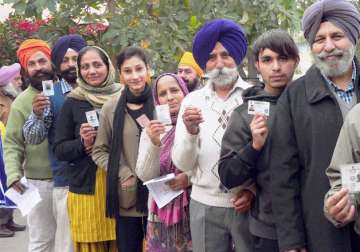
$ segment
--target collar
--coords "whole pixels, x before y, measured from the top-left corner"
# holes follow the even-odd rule
[[[237,90],[240,89],[240,90],[244,90],[253,86],[247,82],[246,82],[242,79],[240,75],[239,75],[233,87],[227,96],[226,100],[227,99]],[[206,96],[208,97],[212,97],[216,96],[216,92],[214,91],[213,84],[209,79],[206,84],[203,88],[204,91]]]
[[[315,103],[329,96],[330,98],[332,95],[330,88],[329,90],[329,85],[326,84],[326,81],[324,77],[319,70],[314,64],[306,73],[304,77],[305,79],[305,88],[307,99],[309,103]],[[354,79],[353,82],[355,90],[357,90],[356,85],[357,85],[356,81],[358,81],[356,74],[359,70],[358,66],[359,66],[358,60],[354,59],[355,71]],[[354,75],[354,70],[353,73]]]
[[[73,89],[72,86],[63,79],[62,78],[59,82],[59,83],[61,86],[62,93],[65,94],[69,92]]]

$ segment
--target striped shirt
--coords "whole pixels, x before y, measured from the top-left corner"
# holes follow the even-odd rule
[[[23,133],[26,144],[39,144],[47,138],[49,129],[53,122],[54,116],[49,106],[44,111],[42,115],[38,116],[32,111],[28,119],[25,123],[23,127]],[[61,86],[62,93],[64,94],[69,92],[72,90],[72,86],[62,79],[58,82]]]
[[[354,60],[352,63],[353,72],[352,70],[352,81],[350,82],[345,90],[342,89],[325,76],[323,74],[323,76],[330,88],[334,90],[334,91],[345,103],[350,104],[352,101],[354,90],[354,85],[356,77],[356,66]]]

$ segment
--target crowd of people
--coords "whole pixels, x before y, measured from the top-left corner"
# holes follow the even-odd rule
[[[354,181],[360,174],[360,122],[356,119],[360,114],[360,66],[355,54],[360,34],[360,13],[351,2],[344,0],[319,0],[306,9],[302,21],[302,28],[315,62],[301,78],[292,80],[300,59],[298,48],[290,35],[284,30],[270,30],[260,35],[251,47],[260,79],[259,83],[248,83],[240,75],[238,68],[248,53],[248,43],[243,27],[229,19],[210,20],[196,32],[191,52],[184,52],[176,71],[163,73],[153,80],[149,66],[149,60],[144,49],[132,46],[123,49],[116,57],[116,65],[101,47],[88,45],[81,35],[73,34],[60,37],[51,48],[47,42],[39,39],[26,39],[17,50],[18,63],[0,68],[0,178],[0,237],[10,237],[27,228],[14,222],[13,210],[16,206],[3,195],[7,188],[12,188],[21,194],[27,189],[22,177],[37,188],[42,200],[27,214],[27,227],[29,231],[28,252],[193,252],[360,252],[360,180],[347,187],[344,170],[352,169]],[[170,174],[174,176],[167,184],[168,190],[181,192],[163,207],[143,183]],[[165,123],[158,109],[168,107],[169,121]]]

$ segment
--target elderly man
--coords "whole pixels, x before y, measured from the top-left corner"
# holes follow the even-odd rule
[[[42,91],[42,81],[55,79],[55,75],[50,61],[51,53],[51,49],[45,41],[34,39],[28,39],[21,44],[17,52],[18,59],[26,74],[30,82],[30,86],[16,98],[12,105],[9,116],[4,144],[4,153],[5,167],[8,185],[21,193],[25,190],[24,185],[19,181],[24,174],[28,182],[32,184],[38,188],[42,201],[36,205],[27,216],[29,231],[29,251],[44,252],[53,251],[56,223],[53,215],[52,200],[53,183],[48,154],[48,142],[44,141],[39,145],[32,145],[26,144],[22,131],[23,126],[30,114],[32,109],[32,101],[34,97]]]
[[[360,251],[353,245],[358,245],[359,241],[351,242],[351,229],[347,227],[336,229],[323,215],[323,200],[326,193],[329,189],[329,182],[324,172],[329,164],[343,121],[347,113],[359,100],[359,73],[360,69],[358,61],[354,57],[355,49],[360,32],[360,15],[356,8],[349,2],[345,0],[323,0],[313,4],[305,11],[302,23],[305,37],[309,43],[316,62],[305,75],[288,86],[278,101],[269,148],[270,154],[272,158],[270,164],[271,175],[273,208],[279,243],[280,251],[306,251],[310,252],[329,251],[337,252],[354,251]]]
[[[76,85],[77,73],[76,69],[78,52],[87,45],[85,41],[80,35],[66,35],[59,38],[52,48],[51,58],[54,65],[60,78],[59,82],[54,84],[54,96],[48,97],[43,94],[37,94],[33,99],[33,111],[24,125],[23,132],[26,143],[31,144],[39,144],[48,138],[49,146],[49,158],[54,180],[53,201],[54,213],[56,220],[57,226],[55,242],[55,252],[69,252],[73,250],[70,234],[69,225],[69,220],[67,210],[68,179],[66,176],[65,164],[57,160],[53,151],[53,146],[55,134],[55,125],[66,96]]]
[[[179,64],[178,65],[177,75],[183,79],[187,85],[189,91],[191,92],[198,89],[202,87],[201,84],[201,79],[203,75],[203,70],[199,67],[194,58],[192,53],[190,52],[185,52],[180,60]]]
[[[17,94],[16,90],[11,84],[14,79],[20,74],[20,70],[21,66],[17,63],[15,63],[9,66],[4,66],[0,68],[0,124],[1,138],[3,139],[5,132],[5,125],[6,125],[10,108],[12,102],[15,98]],[[22,225],[16,224],[13,219],[13,204],[5,197],[4,193],[7,189],[6,184],[6,176],[4,168],[3,157],[3,150],[2,145],[0,140],[0,237],[9,237],[14,236],[15,231],[21,231],[25,230],[26,226]]]
[[[285,88],[291,81],[299,60],[299,54],[296,44],[287,32],[280,30],[271,30],[261,35],[254,43],[253,50],[256,61],[256,67],[264,81],[261,85],[257,85],[244,91],[243,96],[245,103],[238,107],[233,113],[227,129],[223,138],[221,152],[221,159],[219,165],[219,173],[221,181],[226,188],[232,188],[240,185],[250,179],[255,181],[257,190],[257,194],[249,216],[250,231],[253,237],[253,252],[274,252],[279,251],[277,240],[276,230],[271,209],[270,170],[268,165],[271,158],[267,152],[262,151],[265,147],[267,140],[272,131],[271,124],[275,113],[277,100]],[[249,114],[248,109],[251,101],[261,102],[267,105],[270,112],[268,115],[264,114],[257,114],[253,115]]]
[[[190,222],[193,246],[194,252],[229,252],[234,244],[236,251],[251,251],[251,240],[248,228],[248,222],[247,211],[253,196],[252,192],[243,187],[239,187],[230,192],[225,192],[221,190],[219,177],[217,171],[217,165],[220,155],[221,142],[231,114],[235,108],[242,104],[242,91],[251,86],[242,80],[238,72],[237,67],[245,57],[247,49],[247,41],[244,33],[239,25],[232,21],[224,19],[207,22],[196,35],[193,44],[193,53],[197,62],[202,69],[206,70],[209,80],[205,87],[191,93],[183,100],[179,114],[172,153],[172,160],[179,169],[185,171],[193,171],[194,175],[191,177],[192,187],[190,210]]]

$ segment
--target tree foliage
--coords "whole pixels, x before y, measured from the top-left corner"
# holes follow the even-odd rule
[[[83,0],[5,0],[6,4],[10,2],[15,10],[10,19],[0,25],[0,43],[4,46],[0,48],[0,64],[9,63],[5,61],[15,61],[15,51],[20,41],[28,37],[39,37],[52,43],[61,35],[77,32],[83,35],[89,43],[101,46],[113,57],[125,47],[131,45],[144,47],[150,56],[152,67],[156,72],[173,71],[184,50],[191,50],[192,40],[196,32],[206,21],[216,18],[229,18],[241,24],[246,32],[250,46],[256,37],[266,30],[274,28],[282,28],[287,30],[292,34],[298,33],[300,29],[300,19],[304,9],[313,1],[303,0],[215,0],[204,1],[192,0],[109,0],[105,1]],[[32,31],[26,30],[20,30],[14,26],[14,22],[25,21],[35,23],[42,19],[44,11],[49,13],[49,18],[36,29]],[[248,72],[250,77],[254,77],[255,71],[251,54],[248,52]]]

